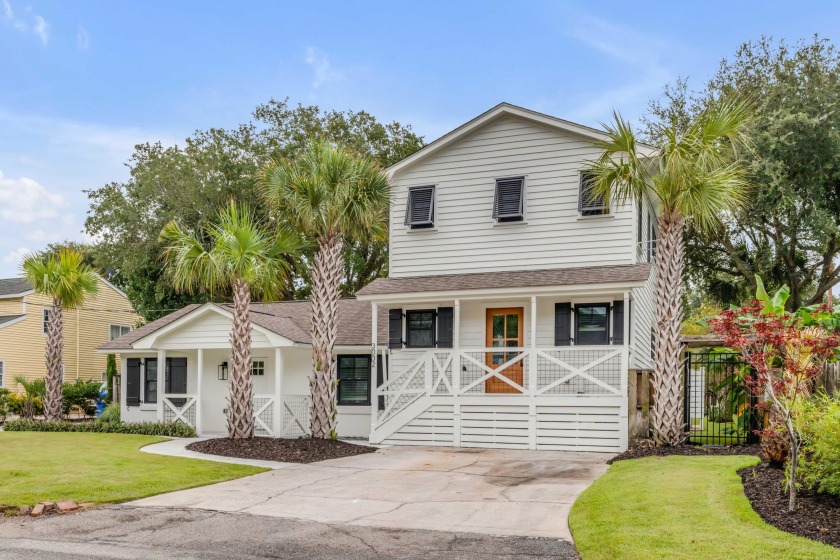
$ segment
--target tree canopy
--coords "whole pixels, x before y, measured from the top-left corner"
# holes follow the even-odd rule
[[[197,231],[231,200],[250,206],[258,220],[270,218],[257,189],[259,169],[271,159],[295,157],[315,137],[344,146],[358,155],[369,157],[381,166],[388,166],[421,148],[424,140],[408,126],[395,122],[384,124],[365,111],[323,111],[317,106],[290,106],[287,101],[272,100],[254,109],[253,120],[232,129],[213,128],[197,131],[180,146],[165,147],[159,143],[139,144],[129,162],[130,177],[127,181],[110,183],[87,191],[91,206],[85,224],[87,233],[98,240],[93,253],[97,269],[111,271],[111,279],[126,291],[137,310],[149,321],[189,303],[207,301],[211,296],[206,293],[178,293],[164,274],[158,235],[164,225],[175,219],[183,227]],[[348,243],[345,249],[345,277],[341,294],[348,296],[373,279],[387,274],[387,241],[377,240]],[[282,298],[299,298],[309,296],[311,250],[302,253],[292,265],[294,282]],[[218,291],[213,298],[230,300],[230,292]]]
[[[684,79],[666,88],[663,97],[651,103],[651,116],[647,121],[649,136],[654,137],[661,122],[686,123],[715,99],[735,93],[752,101],[753,121],[750,134],[753,149],[737,154],[747,168],[752,188],[746,204],[739,210],[722,216],[725,228],[704,235],[691,223],[686,233],[687,281],[725,305],[747,299],[756,291],[755,274],[763,276],[769,284],[790,286],[789,309],[820,302],[840,279],[840,270],[832,268],[840,252],[840,54],[829,41],[818,37],[792,45],[767,38],[743,44],[731,59],[722,60],[719,70],[702,92],[690,92]]]

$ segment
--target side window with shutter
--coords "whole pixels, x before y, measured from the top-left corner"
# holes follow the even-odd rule
[[[567,302],[555,303],[555,346],[567,346],[571,345],[571,303]]]
[[[127,358],[126,393],[126,406],[140,406],[141,384],[141,360],[138,358]]]
[[[522,221],[524,218],[524,177],[515,177],[511,178],[497,179],[496,184],[493,211],[493,218],[500,222],[511,222]]]
[[[402,338],[402,309],[389,309],[389,340],[388,347],[394,349],[402,348],[403,343]]]
[[[409,187],[407,204],[404,223],[412,229],[430,228],[434,226],[435,214],[435,186]]]
[[[582,216],[588,216],[605,215],[609,213],[609,207],[606,197],[597,195],[594,191],[593,179],[593,175],[583,171],[580,175],[579,190],[579,211]]]

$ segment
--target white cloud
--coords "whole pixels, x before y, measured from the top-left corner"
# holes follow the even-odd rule
[[[0,219],[7,223],[31,224],[37,222],[50,221],[55,220],[63,223],[67,221],[62,215],[62,210],[67,207],[67,202],[62,195],[49,191],[35,180],[25,177],[15,179],[4,175],[0,169]]]
[[[49,38],[49,26],[43,17],[39,15],[35,15],[36,22],[34,28],[33,27],[34,32],[39,38],[44,46],[46,46],[48,42]]]
[[[2,260],[4,264],[9,265],[8,269],[10,270],[15,267],[19,267],[20,264],[26,256],[32,253],[32,251],[25,247],[20,247],[16,249],[3,256]]]
[[[313,70],[314,76],[312,87],[316,89],[325,83],[339,81],[344,78],[344,74],[333,67],[327,56],[313,47],[307,47],[305,53],[305,62]]]
[[[50,26],[46,20],[41,16],[33,12],[29,7],[26,11],[32,15],[32,21],[16,16],[13,8],[8,0],[2,0],[3,15],[2,19],[3,25],[24,33],[31,33],[38,37],[38,38],[45,47],[49,40]]]
[[[85,51],[89,48],[91,39],[89,33],[85,27],[80,25],[77,31],[77,46],[80,50]]]

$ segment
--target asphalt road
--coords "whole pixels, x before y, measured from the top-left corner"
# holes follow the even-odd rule
[[[477,534],[416,530],[401,530],[324,524],[298,520],[205,511],[123,506],[111,506],[73,514],[40,518],[7,518],[0,520],[0,560],[27,558],[72,560],[94,558],[122,560],[135,559],[325,559],[514,559],[532,558],[569,560],[578,558],[573,546],[563,540],[516,537],[496,537]]]

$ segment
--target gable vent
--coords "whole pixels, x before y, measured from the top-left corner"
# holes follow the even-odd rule
[[[422,187],[414,187],[409,189],[407,205],[404,224],[413,228],[418,227],[431,227],[434,223],[434,186],[424,186]]]
[[[515,177],[496,180],[495,196],[493,210],[493,218],[502,221],[519,221],[523,219],[524,211],[523,198],[524,200],[524,177]]]

